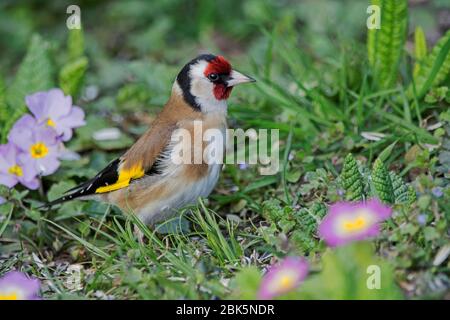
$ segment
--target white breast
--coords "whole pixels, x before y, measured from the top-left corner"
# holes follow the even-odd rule
[[[159,183],[165,183],[173,186],[170,196],[152,202],[137,212],[140,219],[145,223],[153,226],[155,223],[169,219],[177,214],[177,209],[181,208],[181,207],[196,203],[199,197],[207,197],[213,190],[218,180],[222,166],[221,164],[214,164],[208,166],[208,174],[203,178],[194,182],[187,184],[177,178],[176,174],[171,175],[171,178],[164,178]]]

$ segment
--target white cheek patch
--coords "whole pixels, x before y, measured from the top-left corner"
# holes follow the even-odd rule
[[[213,83],[208,80],[205,80],[196,78],[192,78],[191,83],[191,94],[195,96],[196,97],[207,97],[214,98],[215,100],[215,96],[213,94]]]

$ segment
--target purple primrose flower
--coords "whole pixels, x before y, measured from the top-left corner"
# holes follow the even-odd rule
[[[33,166],[27,165],[19,159],[19,150],[13,143],[9,143],[5,145],[0,145],[0,184],[4,185],[9,188],[13,187],[18,183],[20,183],[29,189],[37,189],[39,186],[39,182],[36,178],[37,172]]]
[[[46,92],[38,92],[28,96],[25,98],[27,106],[35,117],[39,125],[43,124],[54,129],[59,137],[61,137],[62,141],[67,141],[71,139],[73,133],[72,129],[85,125],[84,117],[84,113],[82,109],[72,105],[72,100],[71,96],[64,96],[63,90],[57,89],[52,89]]]
[[[26,167],[30,167],[40,174],[44,176],[52,174],[58,169],[60,162],[58,159],[61,143],[58,139],[55,130],[44,125],[38,125],[37,121],[30,115],[26,114],[15,123],[9,134],[8,138],[10,142],[15,144],[22,152],[19,156],[21,163]]]

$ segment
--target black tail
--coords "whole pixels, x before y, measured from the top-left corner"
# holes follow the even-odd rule
[[[64,203],[65,202],[73,200],[82,196],[83,196],[83,189],[80,189],[76,191],[68,194],[52,201],[45,204],[37,208],[39,209],[48,210],[52,208],[53,206]],[[68,193],[70,191],[69,189]]]
[[[65,195],[38,208],[43,208],[47,210],[51,208],[56,205],[78,198],[94,194],[99,187],[106,186],[117,182],[118,176],[118,170],[120,159],[117,159],[113,161],[93,178],[71,189],[67,190]]]

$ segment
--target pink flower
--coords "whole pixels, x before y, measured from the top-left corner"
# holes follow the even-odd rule
[[[380,227],[379,223],[385,220],[391,216],[392,212],[391,208],[383,204],[377,199],[372,199],[366,202],[355,203],[345,202],[338,202],[329,207],[329,212],[322,221],[319,227],[319,234],[330,247],[344,245],[350,242],[362,240],[371,237],[377,236],[380,231]]]
[[[309,267],[307,261],[300,257],[286,257],[280,264],[271,267],[262,280],[258,293],[258,299],[272,299],[277,296],[287,293],[297,288],[306,276],[308,273]]]
[[[38,279],[32,278],[28,278],[25,274],[16,271],[12,271],[3,276],[0,280],[0,300],[34,300],[39,299],[38,294],[40,287],[40,283]]]

